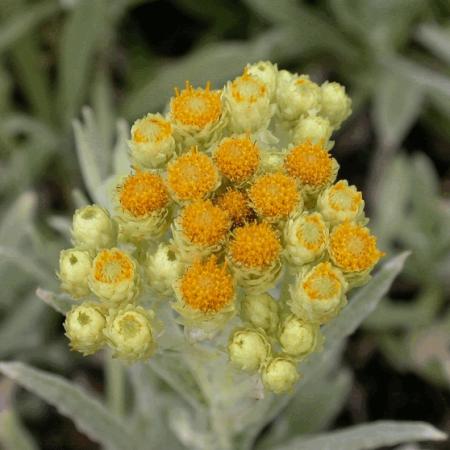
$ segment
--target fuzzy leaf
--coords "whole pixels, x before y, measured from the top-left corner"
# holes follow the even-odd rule
[[[18,450],[38,450],[38,446],[31,435],[23,425],[20,420],[16,412],[12,409],[7,408],[0,412],[0,440],[5,449]]]
[[[326,338],[325,348],[331,348],[344,339],[352,334],[361,324],[368,315],[375,309],[379,302],[388,291],[392,283],[396,277],[401,271],[410,252],[404,252],[393,258],[384,264],[368,284],[358,290],[351,298],[348,305],[342,311],[337,318],[324,327],[324,334]]]
[[[106,15],[107,2],[103,0],[79,0],[71,12],[65,24],[60,41],[59,60],[58,98],[60,102],[59,108],[64,124],[68,124],[79,110],[85,97],[88,81],[89,72],[94,62],[95,49]]]
[[[365,450],[376,449],[380,447],[396,445],[401,443],[426,440],[437,441],[441,441],[446,439],[446,435],[442,432],[431,425],[421,422],[406,422],[380,421],[378,422],[351,427],[347,429],[329,433],[319,436],[307,439],[301,438],[294,439],[285,445],[274,448],[274,450]]]
[[[39,288],[36,291],[36,295],[47,304],[55,310],[60,313],[64,315],[70,310],[75,303],[68,294],[56,293]]]
[[[0,53],[15,43],[21,38],[42,22],[46,20],[57,12],[60,8],[58,4],[55,0],[48,0],[50,1],[40,2],[33,5],[27,5],[26,10],[19,11],[12,17],[8,18],[8,20],[1,24],[0,33]]]
[[[61,377],[31,367],[19,362],[2,362],[0,366],[0,372],[55,407],[62,414],[72,419],[79,430],[84,433],[91,439],[111,449],[120,450],[134,449],[133,438],[122,422],[108,411],[103,404],[93,397],[92,393],[88,393],[75,384],[68,381]]]
[[[395,149],[400,145],[408,131],[416,120],[420,112],[423,98],[423,89],[411,80],[387,70],[382,72],[376,85],[374,101],[374,124],[378,139],[382,147],[394,148]]]

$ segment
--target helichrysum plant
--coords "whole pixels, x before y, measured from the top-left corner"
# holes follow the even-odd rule
[[[301,377],[301,364],[310,355],[321,350],[324,344],[321,327],[335,318],[346,305],[348,292],[368,281],[372,270],[383,255],[367,225],[362,194],[345,180],[338,180],[339,164],[333,156],[333,134],[351,113],[351,101],[342,85],[332,82],[317,85],[307,76],[280,70],[268,61],[246,66],[243,73],[220,89],[194,87],[189,82],[168,101],[165,115],[150,113],[133,123],[129,143],[130,173],[117,181],[111,193],[110,210],[94,204],[75,211],[72,227],[73,248],[61,251],[59,274],[62,289],[79,302],[67,313],[64,325],[72,349],[89,356],[107,345],[116,357],[130,363],[149,359],[158,351],[164,357],[165,348],[157,344],[171,326],[182,327],[188,344],[215,346],[229,361],[229,368],[257,374],[265,389],[277,393],[290,392]],[[172,314],[158,314],[168,304]]]

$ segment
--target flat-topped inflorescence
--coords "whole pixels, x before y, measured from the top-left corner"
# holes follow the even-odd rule
[[[67,315],[64,326],[72,349],[88,355],[108,345],[116,357],[130,363],[150,358],[156,350],[159,335],[164,327],[158,317],[185,328],[186,352],[193,341],[217,338],[218,351],[228,354],[231,371],[238,369],[259,374],[264,387],[276,393],[290,392],[299,378],[298,365],[323,346],[321,326],[336,317],[345,306],[349,289],[367,282],[371,271],[383,255],[367,225],[362,194],[345,180],[336,180],[339,166],[332,154],[332,136],[351,112],[351,102],[343,86],[333,82],[318,85],[306,75],[279,70],[276,65],[265,61],[245,66],[243,73],[220,89],[195,87],[189,82],[169,100],[166,114],[150,113],[133,123],[129,142],[131,173],[119,180],[113,194],[111,211],[93,204],[76,211],[72,228],[73,248],[61,251],[59,275],[63,289],[79,302]]]

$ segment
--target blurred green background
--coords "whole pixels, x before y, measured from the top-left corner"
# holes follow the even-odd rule
[[[104,154],[100,181],[113,170],[112,148],[126,135],[127,125],[146,112],[161,110],[174,89],[188,79],[196,86],[209,80],[217,87],[240,73],[246,63],[269,59],[281,68],[309,74],[314,81],[332,80],[344,84],[353,100],[353,114],[336,136],[335,152],[341,166],[341,176],[364,190],[371,224],[385,252],[412,249],[406,269],[384,301],[349,343],[343,360],[352,372],[333,414],[321,421],[321,427],[346,425],[379,419],[426,420],[445,430],[450,430],[450,2],[443,0],[333,0],[311,1],[277,0],[39,0],[0,0],[0,281],[0,359],[18,359],[103,389],[103,375],[99,359],[78,357],[68,351],[60,320],[35,294],[36,287],[57,290],[56,269],[59,250],[68,244],[69,218],[77,205],[96,200],[89,196],[89,179],[83,184],[83,163],[79,164],[72,125],[77,118],[75,131],[88,137]],[[7,380],[0,381],[0,399],[5,425],[0,434],[4,444],[15,431],[27,440],[26,425],[42,449],[98,449],[77,432],[72,424],[23,390],[12,396],[14,388]]]

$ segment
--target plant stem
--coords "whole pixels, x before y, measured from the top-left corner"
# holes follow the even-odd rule
[[[119,416],[123,416],[125,412],[125,371],[123,366],[117,359],[113,359],[110,354],[107,354],[104,365],[106,386],[106,398],[107,404],[110,410]]]

